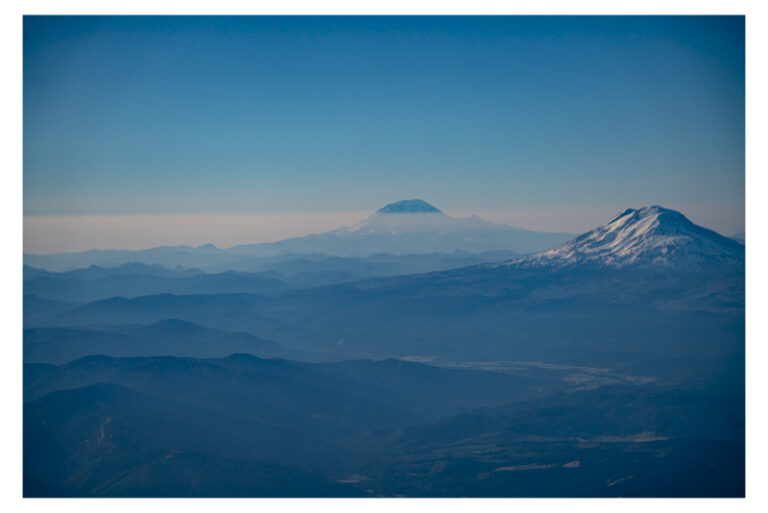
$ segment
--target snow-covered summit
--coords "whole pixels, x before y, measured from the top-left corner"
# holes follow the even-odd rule
[[[744,246],[735,241],[693,223],[679,212],[658,206],[651,206],[638,209],[628,209],[608,223],[592,230],[554,249],[509,261],[506,265],[531,266],[550,266],[559,267],[577,264],[591,264],[620,267],[631,265],[655,264],[693,266],[705,263],[739,264],[744,262]]]
[[[376,214],[396,214],[431,213],[442,213],[439,209],[420,199],[413,199],[409,200],[404,200],[388,204],[377,211]]]
[[[411,199],[391,203],[376,211],[356,224],[321,233],[303,236],[266,244],[235,247],[228,250],[243,254],[300,254],[317,253],[345,257],[358,257],[381,253],[397,255],[464,252],[479,253],[501,251],[525,254],[553,247],[571,238],[570,234],[535,232],[499,223],[493,223],[476,216],[466,217],[453,217],[420,199]]]

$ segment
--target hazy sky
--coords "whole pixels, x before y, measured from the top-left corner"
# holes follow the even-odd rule
[[[314,213],[329,221],[345,211],[350,219],[399,199],[420,197],[449,212],[496,212],[496,218],[532,228],[574,232],[585,230],[628,207],[658,204],[679,210],[726,234],[744,231],[744,22],[742,17],[376,17],[24,17],[24,215],[52,231],[51,216],[69,216],[59,221],[133,219],[132,243],[154,245],[141,239],[142,220],[165,218],[199,223],[202,215],[286,214],[272,225],[273,237],[309,230]],[[243,230],[239,242],[253,242],[253,231]]]

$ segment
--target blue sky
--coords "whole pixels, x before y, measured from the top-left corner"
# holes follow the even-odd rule
[[[563,224],[549,229],[575,230],[567,221],[569,213],[615,211],[655,203],[696,215],[720,231],[743,231],[744,177],[744,20],[740,17],[24,17],[24,216],[96,216],[372,210],[397,199],[420,197],[449,212],[518,211],[562,214]]]

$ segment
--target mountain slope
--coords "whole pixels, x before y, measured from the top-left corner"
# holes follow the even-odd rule
[[[414,199],[388,204],[357,224],[328,232],[289,239],[269,244],[238,246],[230,248],[230,252],[242,254],[259,254],[265,251],[297,253],[320,253],[338,256],[363,256],[375,253],[388,253],[396,255],[462,251],[477,253],[489,251],[506,250],[522,254],[543,250],[569,239],[569,234],[535,232],[502,224],[492,223],[475,216],[464,218],[454,218],[422,200]]]
[[[365,423],[374,421],[380,425],[391,425],[456,413],[471,407],[496,405],[541,394],[538,390],[542,385],[538,378],[477,370],[442,368],[419,363],[394,360],[373,361],[355,360],[333,363],[309,363],[275,359],[265,359],[243,354],[234,354],[225,358],[205,359],[166,357],[113,358],[104,356],[90,356],[59,366],[25,364],[25,401],[33,400],[56,390],[78,388],[106,382],[170,400],[180,401],[247,418],[298,429],[306,424],[306,432],[317,434],[345,430],[361,432],[367,427]]]
[[[141,264],[126,264],[115,268],[103,268],[95,266],[62,273],[42,272],[24,281],[24,292],[42,297],[46,299],[86,302],[118,296],[127,298],[165,293],[178,294],[258,293],[265,294],[287,289],[288,285],[276,277],[278,273],[245,273],[228,271],[214,274],[190,271],[184,272],[176,272],[156,265],[148,266]]]
[[[744,246],[731,239],[694,224],[679,212],[658,206],[628,209],[607,224],[596,228],[554,249],[512,260],[508,265],[521,266],[531,266],[544,265],[556,267],[589,264],[605,265],[619,267],[630,265],[690,266],[709,265],[744,265]]]
[[[300,358],[304,356],[288,350],[271,341],[258,338],[246,333],[236,333],[203,327],[193,323],[172,319],[167,319],[147,326],[139,325],[117,326],[99,329],[41,328],[24,330],[24,362],[29,363],[46,363],[61,364],[90,355],[97,354],[118,357],[153,356],[172,355],[186,357],[223,357],[235,353],[246,353],[261,357],[287,357]]]
[[[322,468],[319,462],[337,460],[340,448],[327,441],[257,421],[147,394],[109,383],[97,383],[85,387],[58,391],[25,403],[24,410],[24,495],[28,496],[333,496],[360,495],[357,491],[307,472],[306,468]]]
[[[62,366],[25,365],[24,472],[25,496],[347,496],[364,492],[387,496],[628,496],[743,495],[744,415],[743,389],[705,389],[641,383],[578,389],[578,382],[564,383],[543,395],[528,395],[537,382],[490,372],[453,371],[400,361],[358,361],[313,365],[235,355],[225,359],[203,360],[169,358],[114,359],[94,356]],[[629,474],[633,481],[616,486]]]
[[[422,273],[514,258],[518,254],[510,251],[495,251],[482,253],[457,252],[402,255],[374,254],[364,257],[336,257],[320,254],[288,254],[271,257],[237,257],[206,267],[206,272],[193,269],[177,270],[154,265],[131,263],[111,268],[95,266],[64,272],[51,272],[24,265],[24,294],[34,294],[44,299],[83,302],[120,296],[127,298],[160,293],[182,294],[247,293],[269,294],[290,288],[301,288],[389,276]]]

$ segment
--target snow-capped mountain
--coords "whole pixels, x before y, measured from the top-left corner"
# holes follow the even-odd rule
[[[651,206],[638,209],[628,209],[608,223],[581,235],[573,240],[553,249],[511,260],[505,264],[524,267],[537,266],[547,266],[560,267],[581,264],[591,264],[618,267],[633,265],[659,264],[669,266],[696,266],[704,264],[744,265],[744,246],[738,242],[695,224],[679,212],[658,206]]]
[[[448,253],[459,251],[477,253],[504,250],[524,254],[551,248],[569,239],[572,235],[561,233],[547,233],[531,231],[502,224],[488,222],[476,216],[457,218],[449,216],[437,208],[420,199],[411,199],[388,204],[353,226],[343,227],[332,231],[288,239],[272,243],[231,247],[229,252],[247,255],[256,255],[290,253],[321,253],[336,256],[365,256],[376,253],[385,253],[397,255],[409,254]]]
[[[302,255],[323,256],[331,258],[366,258],[373,255],[386,254],[401,257],[409,255],[451,255],[469,253],[482,256],[479,261],[490,262],[552,248],[572,238],[572,234],[535,232],[502,224],[492,223],[475,216],[464,218],[451,217],[423,200],[411,199],[388,204],[353,226],[343,227],[327,232],[291,238],[275,242],[241,245],[228,248],[218,248],[210,244],[197,247],[182,246],[160,247],[137,251],[125,250],[94,250],[77,253],[64,253],[45,255],[24,255],[25,265],[57,271],[69,270],[93,265],[112,267],[128,263],[157,264],[172,267],[179,266],[217,271],[230,270],[266,270],[263,265],[254,263],[254,259],[295,258]],[[442,262],[434,269],[444,269]],[[385,274],[391,274],[394,268],[389,268]]]

